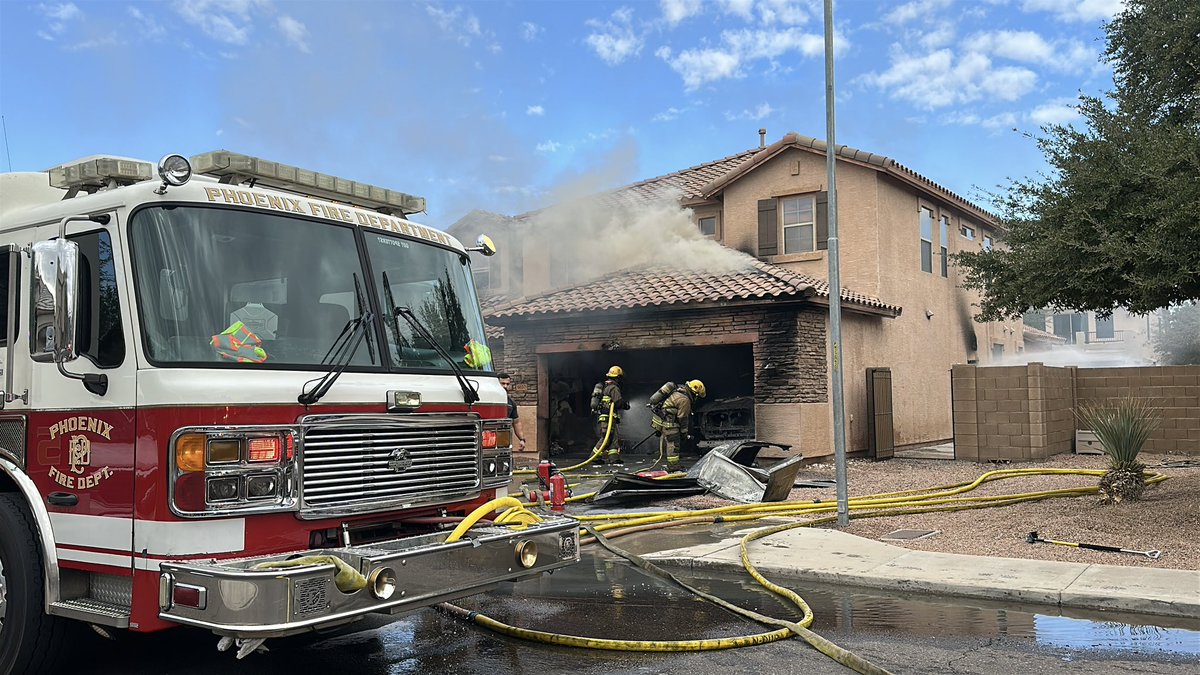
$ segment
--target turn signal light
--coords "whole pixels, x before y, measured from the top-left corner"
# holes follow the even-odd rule
[[[277,437],[267,437],[263,438],[252,438],[248,440],[248,458],[250,462],[274,462],[279,460],[282,454],[282,448],[283,444],[281,438]]]
[[[206,435],[193,433],[181,435],[175,442],[175,455],[176,465],[181,472],[197,472],[205,470],[205,457]]]

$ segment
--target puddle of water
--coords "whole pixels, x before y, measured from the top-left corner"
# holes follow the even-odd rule
[[[881,635],[910,639],[947,637],[1007,638],[1075,650],[1200,655],[1200,620],[1021,605],[964,598],[938,598],[832,585],[789,582],[785,585],[801,595],[817,616],[812,629],[830,634]],[[715,607],[602,552],[590,551],[579,564],[539,579],[514,584],[481,598],[479,609],[503,621],[545,630],[630,639],[685,639],[760,632],[762,627]],[[799,611],[761,588],[746,575],[706,571],[675,574],[697,587],[743,607],[776,617],[798,619]]]

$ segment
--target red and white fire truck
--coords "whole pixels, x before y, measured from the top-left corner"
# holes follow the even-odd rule
[[[90,157],[40,173],[0,174],[0,341],[3,393],[0,414],[0,673],[37,671],[71,621],[147,633],[185,624],[208,629],[245,651],[265,639],[343,624],[369,613],[402,613],[578,561],[577,527],[561,516],[514,528],[486,522],[451,543],[442,528],[503,494],[512,477],[512,435],[504,394],[493,369],[466,252],[495,252],[486,237],[470,250],[445,233],[405,219],[425,209],[419,197],[239,154],[219,151],[190,158],[170,154],[157,164],[115,157]],[[357,589],[342,584],[342,574],[361,575]]]

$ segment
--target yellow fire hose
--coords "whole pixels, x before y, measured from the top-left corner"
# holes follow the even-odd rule
[[[757,635],[701,640],[657,641],[621,640],[564,635],[514,627],[468,610],[444,603],[440,607],[454,615],[510,636],[556,645],[627,651],[669,652],[723,649],[761,644],[798,635],[835,660],[861,673],[880,674],[886,672],[807,629],[813,621],[811,610],[799,595],[766,579],[749,560],[749,542],[799,527],[810,527],[836,521],[836,516],[826,516],[754,530],[739,541],[740,555],[744,568],[760,585],[801,609],[804,616],[795,622],[765,616],[735,607],[689,586],[663,571],[653,572],[654,565],[611,546],[601,532],[610,531],[609,538],[646,530],[706,522],[742,522],[768,517],[801,517],[836,512],[836,501],[814,501],[741,504],[691,511],[655,512],[610,514],[575,517],[592,537],[580,543],[598,543],[646,570],[668,579],[710,601],[765,624],[782,628]],[[972,481],[941,486],[875,494],[849,500],[849,509],[859,518],[977,509],[1059,497],[1074,497],[1097,493],[1099,487],[1087,486],[1002,495],[971,497],[958,496],[989,482],[1038,475],[1068,475],[1103,476],[1104,470],[1023,468],[988,471]],[[482,505],[457,527],[446,541],[455,541],[486,514],[508,506],[496,522],[502,524],[514,522],[519,526],[536,521],[537,515],[524,509],[528,505],[508,496]],[[1167,476],[1151,471],[1145,480],[1149,486],[1167,480]],[[586,499],[590,494],[569,498],[572,502]]]
[[[557,470],[563,473],[570,471],[574,471],[589,465],[597,459],[607,448],[612,431],[615,412],[615,403],[610,403],[608,422],[604,436],[593,449],[592,455],[582,462],[574,465]],[[536,474],[536,469],[523,469],[512,472],[516,475],[529,475]]]

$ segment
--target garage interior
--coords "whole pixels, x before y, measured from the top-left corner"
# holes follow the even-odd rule
[[[645,405],[651,395],[666,382],[682,383],[693,378],[705,382],[707,396],[699,401],[693,420],[694,439],[684,452],[700,452],[724,440],[754,437],[754,377],[753,348],[751,344],[640,349],[613,349],[598,351],[549,353],[540,355],[548,387],[550,446],[552,456],[588,454],[597,440],[589,409],[590,397],[595,384],[602,381],[607,369],[616,364],[625,370],[624,394],[630,401],[630,409],[621,416],[620,438],[626,451],[651,433],[650,413]],[[648,440],[635,450],[635,454],[657,453],[657,444]]]

